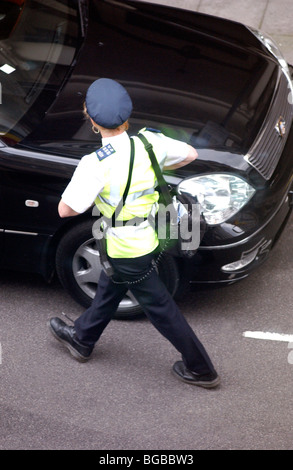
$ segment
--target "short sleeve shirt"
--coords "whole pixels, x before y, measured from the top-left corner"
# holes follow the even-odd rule
[[[68,185],[62,195],[63,202],[77,212],[82,213],[91,207],[98,195],[104,189],[107,165],[115,165],[118,159],[129,159],[130,145],[130,141],[128,133],[124,132],[116,136],[102,139],[103,148],[110,144],[113,152],[107,159],[106,165],[99,165],[99,160],[96,151],[86,155],[81,159]],[[173,165],[181,162],[187,157],[189,150],[189,146],[185,143],[165,136],[161,133],[155,132],[148,130],[143,130],[142,132],[153,146],[154,152],[161,168]],[[136,146],[143,145],[139,139],[136,139]]]

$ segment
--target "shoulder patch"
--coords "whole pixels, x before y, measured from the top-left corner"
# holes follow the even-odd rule
[[[156,129],[152,128],[145,128],[144,130],[156,133],[162,133],[161,130]]]
[[[112,146],[111,144],[108,144],[104,146],[97,150],[96,149],[96,154],[99,160],[100,161],[101,161],[110,156],[116,152]]]

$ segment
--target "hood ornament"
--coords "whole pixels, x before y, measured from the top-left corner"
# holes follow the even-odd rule
[[[281,116],[280,116],[275,126],[275,129],[278,134],[280,137],[284,137],[286,133],[286,123],[285,119]]]

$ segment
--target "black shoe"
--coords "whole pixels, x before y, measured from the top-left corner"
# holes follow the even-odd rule
[[[76,335],[75,329],[73,326],[69,326],[59,318],[55,317],[50,320],[49,325],[51,331],[55,338],[65,345],[69,350],[73,357],[81,362],[85,362],[89,359],[92,352],[93,348],[79,341]]]
[[[172,373],[178,378],[186,383],[192,384],[206,388],[213,388],[219,385],[220,379],[216,372],[212,372],[204,375],[198,374],[187,369],[183,361],[177,361],[173,366]]]

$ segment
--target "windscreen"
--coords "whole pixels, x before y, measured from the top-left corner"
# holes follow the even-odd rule
[[[39,122],[50,105],[54,100],[70,67],[76,52],[78,33],[78,22],[76,9],[70,5],[70,1],[20,0],[1,1],[0,10],[0,74],[1,94],[0,117],[0,138],[10,144],[17,143],[27,135]],[[37,101],[42,93],[42,100]]]

